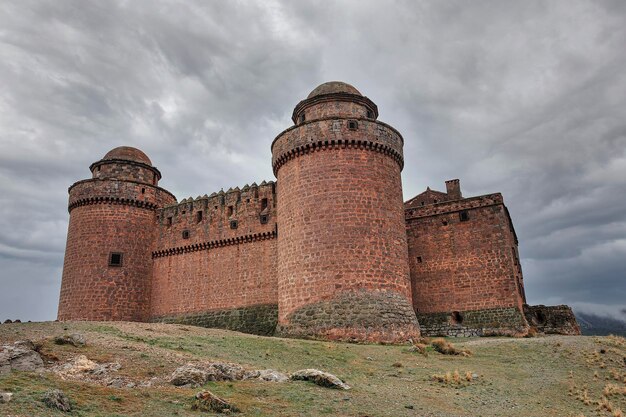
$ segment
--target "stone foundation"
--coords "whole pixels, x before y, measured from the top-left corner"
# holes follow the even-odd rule
[[[528,322],[531,326],[536,328],[539,332],[547,334],[577,335],[581,334],[580,328],[577,322],[573,312],[570,307],[566,305],[550,306],[540,305],[534,306],[524,305],[524,313]]]
[[[343,293],[334,299],[307,305],[297,310],[289,315],[286,323],[281,323],[277,328],[277,336],[358,342],[400,343],[420,336],[419,324],[408,299],[398,294],[387,292],[373,292],[359,291],[355,292]]]
[[[172,316],[155,317],[150,321],[154,322],[184,324],[210,328],[219,328],[260,335],[273,335],[276,328],[278,317],[278,307],[275,303],[265,305],[256,305],[247,307],[201,312]]]
[[[510,308],[501,308],[455,312],[425,313],[417,315],[422,335],[427,336],[459,337],[482,336],[491,336],[502,335],[506,336],[523,335],[528,331],[528,324],[524,316],[519,309],[512,307]]]

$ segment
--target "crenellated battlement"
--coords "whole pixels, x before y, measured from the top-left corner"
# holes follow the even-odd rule
[[[255,184],[246,185],[241,188],[237,187],[194,198],[190,197],[182,200],[175,205],[169,206],[157,211],[157,252],[176,247],[183,247],[210,241],[216,241],[272,232],[276,230],[276,183],[272,181],[264,181],[259,185]]]

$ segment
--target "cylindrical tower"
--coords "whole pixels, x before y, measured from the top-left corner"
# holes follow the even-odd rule
[[[58,314],[58,320],[116,320],[143,321],[148,320],[152,261],[151,256],[155,237],[156,223],[156,209],[177,202],[172,194],[157,186],[161,175],[142,151],[129,147],[118,147],[107,153],[103,159],[91,165],[92,179],[77,182],[69,188],[69,207],[70,217]]]
[[[412,307],[407,245],[400,174],[403,164],[403,137],[392,127],[376,120],[378,116],[377,106],[352,86],[341,82],[329,82],[319,86],[295,107],[292,118],[295,125],[279,134],[272,144],[272,162],[277,181],[279,315],[278,333],[287,336],[364,341],[399,342],[419,335],[419,326]]]

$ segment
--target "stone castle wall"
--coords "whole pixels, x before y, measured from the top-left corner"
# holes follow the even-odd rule
[[[271,182],[213,194],[209,196],[185,200],[174,206],[167,207],[158,211],[158,224],[155,250],[152,254],[154,265],[150,320],[157,321],[189,323],[264,334],[272,333],[277,321],[276,222],[276,202],[275,183]]]
[[[454,334],[455,326],[470,326],[481,331],[499,326],[493,326],[491,317],[497,312],[501,316],[502,309],[514,309],[515,317],[507,312],[505,321],[515,329],[527,327],[522,310],[524,300],[516,237],[500,194],[483,196],[437,203],[423,206],[415,204],[405,210],[409,248],[409,259],[413,289],[413,304],[424,329],[428,327],[425,323],[430,323],[441,334],[441,326],[453,325],[451,329]],[[436,319],[427,320],[422,315],[436,313]],[[455,320],[452,316],[453,311],[459,315]],[[482,324],[478,323],[481,317],[485,320]],[[442,313],[448,318],[444,321]]]

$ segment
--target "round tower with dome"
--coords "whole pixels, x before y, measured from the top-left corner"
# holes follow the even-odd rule
[[[58,314],[58,320],[113,320],[144,321],[148,319],[152,268],[151,254],[155,238],[157,209],[176,203],[176,199],[172,194],[158,186],[161,175],[144,152],[135,148],[123,146],[111,150],[101,159],[90,166],[92,178],[75,183],[69,189],[69,208],[70,216]]]
[[[354,87],[346,83],[334,81],[320,85],[295,107],[292,118],[294,125],[279,134],[272,144],[272,164],[277,180],[278,250],[278,333],[287,336],[363,341],[396,342],[419,336],[419,327],[411,302],[411,289],[401,181],[400,175],[403,165],[403,138],[394,128],[378,120],[378,107]]]

